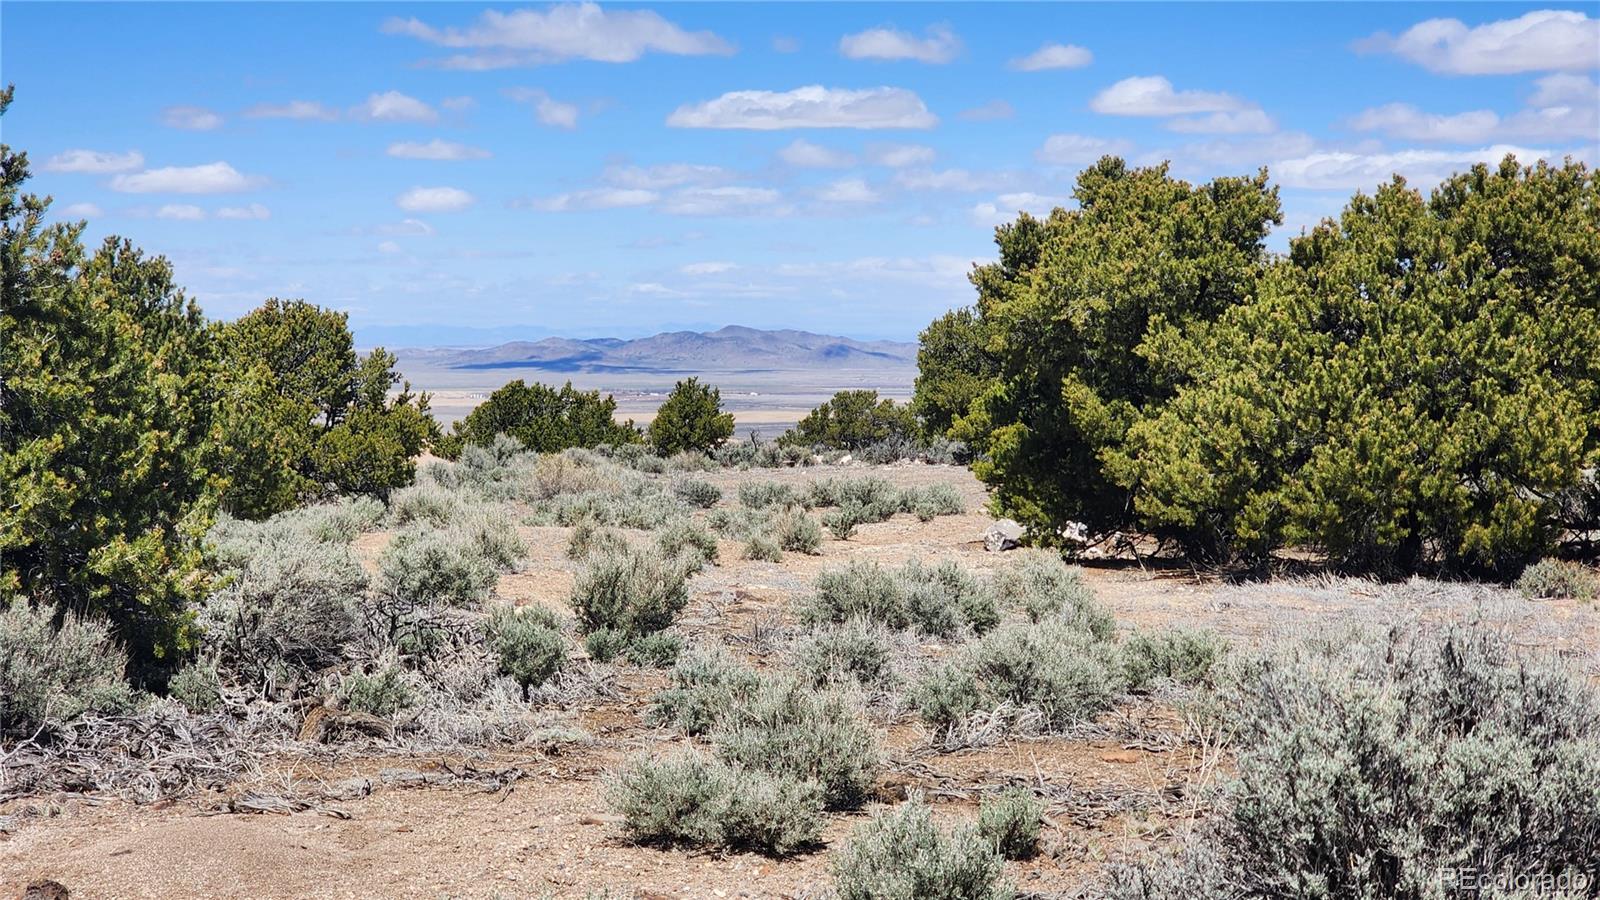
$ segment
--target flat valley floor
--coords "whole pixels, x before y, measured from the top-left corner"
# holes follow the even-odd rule
[[[1204,812],[1206,793],[1229,768],[1228,749],[1193,737],[1179,708],[1156,699],[1133,700],[1071,736],[1011,737],[986,746],[941,753],[912,712],[887,708],[872,711],[887,755],[876,801],[860,812],[830,815],[823,849],[783,860],[747,853],[634,846],[603,801],[605,777],[639,754],[661,754],[685,742],[672,731],[647,724],[644,712],[666,674],[619,665],[601,691],[567,708],[545,709],[549,722],[587,735],[573,744],[477,756],[366,756],[331,751],[270,760],[260,779],[215,793],[145,806],[104,798],[67,795],[20,800],[0,809],[13,830],[0,833],[0,897],[16,897],[30,880],[48,876],[70,888],[72,898],[271,897],[815,897],[827,895],[830,852],[871,816],[920,789],[946,821],[971,821],[980,795],[1006,785],[1032,785],[1049,804],[1041,855],[1006,869],[1022,895],[1069,896],[1090,888],[1108,862],[1170,843]],[[1086,577],[1123,629],[1181,624],[1214,628],[1244,647],[1343,628],[1414,620],[1477,619],[1505,629],[1521,644],[1561,652],[1592,675],[1600,676],[1600,606],[1528,601],[1501,589],[1427,582],[1401,590],[1371,582],[1326,578],[1237,586],[1177,568],[1145,569],[1130,561],[1090,565]],[[944,482],[959,488],[969,511],[923,524],[907,514],[860,527],[849,542],[825,538],[820,557],[786,553],[781,563],[744,561],[737,541],[722,541],[720,563],[696,576],[680,629],[695,640],[720,643],[762,667],[781,662],[781,635],[795,624],[791,610],[818,572],[856,558],[891,563],[953,559],[977,573],[994,569],[1007,555],[986,552],[979,540],[989,522],[983,487],[963,468],[905,464],[893,466],[709,472],[705,477],[731,495],[742,481],[775,479],[798,484],[829,474],[882,474],[903,486]],[[570,528],[522,527],[532,558],[522,572],[501,576],[497,601],[564,608],[577,566],[565,556]],[[293,814],[215,814],[228,798],[291,785],[370,784],[370,793]],[[432,787],[384,775],[400,771],[446,775],[470,771],[520,775]],[[376,532],[357,542],[370,561],[389,537]]]

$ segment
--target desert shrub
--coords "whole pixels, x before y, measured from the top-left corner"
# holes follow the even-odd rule
[[[960,650],[955,659],[934,668],[917,686],[914,698],[925,721],[936,728],[948,729],[959,725],[974,712],[1013,708],[1038,711],[1046,727],[1058,729],[1087,720],[1108,708],[1125,687],[1115,646],[1098,641],[1086,632],[1058,619],[1037,624],[1014,624],[1000,627]]]
[[[914,437],[918,430],[915,418],[908,407],[897,404],[891,399],[880,399],[874,390],[847,390],[838,392],[830,399],[812,410],[793,428],[778,439],[780,444],[808,447],[820,446],[835,449],[855,450],[881,441]]]
[[[626,634],[618,630],[610,628],[601,628],[588,633],[584,639],[585,652],[595,661],[605,663],[613,661],[622,655],[628,648],[630,640]]]
[[[834,887],[841,900],[1009,900],[1014,894],[1004,877],[1003,860],[987,840],[969,828],[946,834],[933,823],[930,811],[920,795],[913,795],[907,802],[857,828],[848,844],[835,856],[832,864]]]
[[[883,626],[863,618],[852,618],[843,623],[820,626],[797,644],[793,651],[795,670],[815,686],[852,681],[866,687],[879,687],[889,680],[892,654],[891,637]]]
[[[775,538],[764,534],[757,534],[750,538],[746,545],[744,552],[744,559],[772,562],[779,562],[782,558],[782,548]]]
[[[958,515],[965,511],[965,505],[958,490],[954,486],[944,483],[939,483],[917,488],[910,488],[901,493],[900,506],[903,511],[914,513],[922,522],[930,521],[937,516]]]
[[[669,523],[657,535],[657,544],[665,556],[683,558],[696,572],[706,564],[714,564],[718,558],[719,549],[716,537],[691,519],[683,518]]]
[[[824,571],[815,580],[815,592],[801,608],[801,619],[809,624],[838,623],[860,616],[899,631],[913,626],[921,633],[938,636],[951,636],[965,623],[977,631],[987,630],[999,620],[990,593],[953,561],[947,560],[934,567],[926,567],[914,561],[892,572],[873,562],[851,561],[844,568]]]
[[[1038,622],[1051,618],[1061,618],[1103,639],[1112,635],[1115,625],[1111,612],[1100,605],[1076,568],[1066,564],[1056,552],[1045,550],[1024,550],[1012,554],[1009,563],[996,574],[992,589],[999,601],[1022,609],[1031,621]]]
[[[463,505],[459,496],[450,490],[435,484],[422,483],[394,492],[389,498],[389,516],[392,523],[401,526],[420,523],[441,527],[451,524],[463,511]]]
[[[722,490],[709,482],[702,479],[687,478],[676,481],[673,486],[673,492],[679,499],[692,506],[704,509],[709,509],[715,506],[722,498]]]
[[[64,611],[59,627],[52,623],[58,613],[50,607],[33,608],[23,598],[13,598],[0,609],[0,736],[28,736],[52,722],[67,722],[87,712],[119,712],[133,707],[133,694],[124,676],[128,657],[113,638],[108,625]]]
[[[867,518],[862,521],[880,521],[890,518],[901,509],[902,494],[889,480],[880,476],[864,476],[858,477],[830,476],[808,483],[805,498],[807,505],[814,507],[860,507]]]
[[[746,702],[761,684],[761,676],[752,669],[735,661],[723,651],[696,650],[679,656],[670,675],[670,686],[655,695],[648,716],[653,723],[670,725],[689,735],[705,734],[736,706]]]
[[[724,444],[714,452],[715,461],[723,467],[744,469],[757,468],[774,468],[799,464],[799,456],[805,455],[803,449],[786,447],[771,443],[760,443],[752,433],[752,440]],[[790,450],[800,451],[792,456]]]
[[[927,463],[937,465],[968,465],[972,459],[972,453],[966,442],[948,438],[942,435],[934,435],[922,450],[922,457]]]
[[[773,514],[769,509],[721,508],[712,510],[707,517],[707,522],[716,532],[735,539],[748,540],[758,535],[770,536]]]
[[[817,842],[821,834],[822,804],[818,788],[811,782],[729,765],[692,750],[661,761],[640,760],[612,780],[607,789],[608,805],[623,816],[625,831],[636,840],[716,847],[750,848],[780,857]]]
[[[389,717],[412,706],[418,697],[405,672],[398,664],[391,660],[379,664],[370,671],[356,671],[345,674],[339,681],[336,696],[343,708],[382,717]]]
[[[519,494],[517,482],[534,461],[535,454],[528,452],[519,441],[509,435],[499,434],[487,445],[470,445],[462,448],[454,464],[430,463],[418,472],[418,483],[431,482],[450,490],[471,490],[488,497],[509,499]]]
[[[1044,805],[1033,796],[1032,792],[1020,789],[1011,789],[980,800],[977,833],[1007,859],[1018,860],[1031,858],[1037,852],[1043,816]]]
[[[814,555],[819,552],[822,539],[821,528],[815,520],[800,508],[789,508],[780,513],[773,522],[776,542],[783,550]]]
[[[647,431],[648,440],[659,455],[669,456],[685,451],[710,452],[725,443],[733,434],[734,420],[733,414],[722,412],[719,388],[700,384],[697,378],[691,377],[677,383],[659,408]]]
[[[822,522],[837,540],[846,541],[852,537],[858,525],[872,521],[862,506],[850,504],[830,511],[823,515]]]
[[[194,660],[177,671],[168,682],[168,695],[193,712],[204,713],[216,708],[221,702],[222,681],[218,661],[214,658],[206,657]]]
[[[1516,581],[1516,589],[1529,599],[1571,599],[1591,601],[1600,596],[1600,575],[1579,563],[1553,559],[1546,559],[1527,566]]]
[[[1213,672],[1227,650],[1227,642],[1213,631],[1169,628],[1154,632],[1137,631],[1122,643],[1121,651],[1123,672],[1130,690],[1139,691],[1147,689],[1154,681],[1163,680],[1190,685],[1210,683]]]
[[[854,460],[873,465],[883,465],[905,460],[916,459],[919,455],[919,445],[916,439],[909,435],[894,435],[884,439],[864,445],[853,450],[851,454]]]
[[[654,668],[663,668],[673,666],[684,648],[683,639],[678,635],[667,632],[655,632],[650,634],[643,635],[629,642],[623,650],[624,655],[631,664]]]
[[[570,559],[581,560],[595,552],[616,553],[625,551],[629,546],[626,540],[615,532],[596,525],[592,520],[584,519],[573,526],[566,553]]]
[[[495,391],[453,427],[454,434],[464,445],[490,445],[499,434],[507,434],[517,439],[524,447],[542,454],[550,454],[570,447],[594,447],[602,444],[621,445],[640,443],[641,435],[631,422],[619,424],[614,418],[617,403],[609,394],[603,400],[598,391],[578,391],[569,382],[559,389],[536,383],[530,385],[518,378]]]
[[[608,627],[621,632],[631,640],[669,627],[688,601],[686,574],[680,561],[663,556],[659,551],[652,548],[641,550],[604,551],[591,554],[585,568],[578,576],[570,601],[585,632]]]
[[[747,482],[738,487],[738,497],[741,505],[749,509],[781,508],[802,505],[802,496],[789,484],[773,481]]]
[[[665,468],[667,473],[694,473],[714,471],[721,467],[707,452],[696,450],[686,450],[671,455],[665,461]]]
[[[462,606],[479,603],[486,599],[497,579],[495,568],[475,544],[459,533],[435,529],[410,529],[397,534],[379,558],[379,589],[385,594],[417,606],[449,605]]]
[[[465,515],[452,529],[460,540],[498,570],[515,570],[521,567],[527,556],[527,547],[517,532],[514,523],[505,513],[494,509],[485,509]]]
[[[645,480],[639,480],[614,491],[561,495],[545,506],[545,514],[557,524],[571,527],[586,518],[600,524],[645,530],[653,530],[690,512],[690,508],[662,488]]]
[[[1251,896],[1437,897],[1441,874],[1466,870],[1478,878],[1568,879],[1581,872],[1593,877],[1594,850],[1600,843],[1600,699],[1592,683],[1556,662],[1521,653],[1487,630],[1453,625],[1433,632],[1399,627],[1384,634],[1313,641],[1242,664],[1224,692],[1225,717],[1236,734],[1237,775],[1224,786],[1222,813],[1205,833],[1198,860],[1221,872],[1233,893]],[[1193,883],[1192,873],[1163,877],[1170,884]]]
[[[819,692],[788,678],[764,679],[746,700],[736,703],[718,719],[711,736],[719,756],[732,764],[784,776],[813,780],[819,785],[826,807],[834,809],[854,808],[864,802],[872,786],[881,758],[873,731],[843,695],[832,691]]]
[[[499,672],[515,681],[521,687],[524,701],[531,690],[547,681],[565,666],[567,659],[566,645],[561,634],[560,623],[555,614],[543,607],[529,607],[521,609],[498,607],[491,616],[488,625],[489,646],[498,663]]]
[[[614,492],[621,488],[623,470],[596,458],[586,459],[570,451],[566,453],[540,455],[523,478],[522,492],[530,500],[543,501],[569,494],[605,493]]]

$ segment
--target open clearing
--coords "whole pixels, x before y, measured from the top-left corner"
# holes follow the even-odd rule
[[[32,878],[51,877],[80,897],[585,897],[807,897],[827,894],[829,854],[857,825],[914,790],[923,790],[940,818],[971,820],[979,797],[1009,785],[1031,785],[1048,804],[1043,853],[1006,866],[1022,895],[1069,896],[1090,888],[1106,862],[1159,845],[1205,813],[1205,791],[1228,766],[1228,753],[1188,733],[1181,710],[1155,699],[1134,700],[1067,736],[1007,738],[989,746],[940,753],[913,712],[884,708],[871,710],[888,756],[873,802],[860,812],[829,815],[824,849],[780,860],[750,853],[635,847],[601,799],[606,775],[639,753],[660,754],[687,739],[647,723],[642,712],[666,678],[659,670],[594,666],[608,673],[602,689],[569,707],[540,710],[550,724],[577,729],[588,737],[547,749],[453,757],[370,755],[351,743],[278,760],[258,780],[219,792],[143,806],[80,794],[33,798],[0,807],[0,896],[16,896]],[[1310,633],[1412,620],[1475,619],[1506,630],[1521,644],[1556,650],[1592,676],[1600,675],[1600,608],[1561,601],[1531,602],[1505,590],[1482,586],[1416,585],[1403,592],[1370,582],[1330,579],[1233,586],[1183,570],[1109,561],[1090,566],[1085,576],[1123,629],[1178,624],[1213,628],[1244,646]],[[740,482],[778,480],[799,484],[837,472],[884,475],[901,487],[945,482],[959,489],[969,511],[923,523],[908,514],[860,527],[850,541],[824,540],[819,557],[785,553],[782,563],[744,561],[737,541],[721,541],[720,564],[695,575],[679,629],[694,640],[719,643],[761,667],[781,665],[785,633],[794,626],[793,607],[820,571],[856,558],[891,564],[952,559],[976,573],[994,569],[1007,554],[986,552],[980,539],[988,523],[982,486],[963,468],[901,463],[896,466],[714,471],[700,476],[724,489],[726,506]],[[531,559],[520,573],[501,575],[495,602],[564,606],[578,565],[565,556],[571,528],[522,526]],[[216,814],[229,797],[315,785],[349,796],[294,814]],[[361,536],[356,547],[371,561],[389,538],[381,532]],[[418,786],[416,773],[468,776],[445,785]],[[915,652],[931,658],[947,649],[924,641]]]

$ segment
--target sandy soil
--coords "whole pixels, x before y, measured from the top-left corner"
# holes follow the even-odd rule
[[[637,753],[662,753],[684,739],[645,724],[643,710],[664,679],[660,672],[619,669],[616,697],[553,711],[556,720],[589,733],[593,741],[550,752],[503,753],[477,759],[480,768],[517,767],[531,774],[495,794],[463,787],[379,788],[367,796],[292,815],[208,815],[220,798],[205,796],[140,807],[113,800],[63,795],[10,804],[15,831],[0,833],[0,897],[17,896],[31,879],[52,877],[80,897],[812,897],[827,893],[828,848],[779,861],[754,854],[634,846],[603,802],[604,777]],[[872,813],[922,790],[944,819],[971,820],[980,794],[1012,784],[1033,786],[1051,804],[1042,855],[1007,867],[1021,892],[1047,896],[1078,892],[1111,860],[1169,839],[1201,805],[1205,790],[1226,767],[1225,755],[1186,739],[1179,714],[1153,701],[1138,701],[1109,715],[1076,737],[1014,739],[986,748],[938,753],[912,715],[880,715],[887,762],[876,802],[863,812],[830,816],[824,839],[833,848]],[[1600,607],[1528,602],[1502,591],[1452,588],[1403,599],[1390,589],[1363,582],[1295,582],[1236,587],[1180,570],[1150,570],[1122,562],[1088,569],[1088,578],[1123,626],[1208,625],[1245,644],[1356,624],[1459,617],[1490,621],[1526,643],[1557,650],[1600,677]],[[819,557],[786,554],[782,563],[742,562],[737,543],[723,542],[722,563],[695,577],[683,631],[746,653],[761,646],[760,630],[784,627],[791,605],[822,569],[856,557],[884,561],[955,559],[976,571],[992,569],[1003,557],[981,549],[983,488],[963,469],[908,465],[879,469],[901,484],[948,482],[960,488],[972,511],[923,524],[908,516],[861,528],[850,542],[826,539]],[[564,606],[576,567],[565,556],[568,528],[522,528],[533,554],[527,569],[501,578],[499,601]],[[335,781],[396,768],[432,770],[445,759],[385,757],[318,766],[283,759],[273,777]],[[710,473],[729,492],[742,480],[773,478],[800,483],[824,473],[816,470]],[[369,557],[380,550],[387,536],[366,535],[357,546]]]

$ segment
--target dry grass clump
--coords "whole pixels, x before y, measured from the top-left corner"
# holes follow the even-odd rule
[[[833,857],[834,888],[841,900],[1009,900],[1015,893],[1005,877],[1003,860],[988,840],[972,828],[962,828],[948,834],[937,827],[920,793],[894,809],[857,828],[848,844]]]

